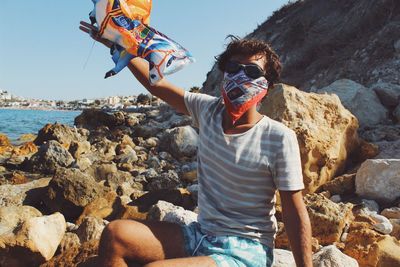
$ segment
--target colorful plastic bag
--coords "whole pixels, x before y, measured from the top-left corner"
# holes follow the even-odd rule
[[[99,36],[111,41],[115,44],[111,49],[112,60],[117,64],[113,69],[106,73],[106,78],[115,75],[129,64],[130,60],[138,56],[145,59],[149,62],[150,80],[150,84],[155,84],[166,75],[171,74],[178,71],[189,63],[194,62],[194,59],[190,53],[180,45],[163,34],[148,25],[152,6],[152,0],[92,0],[95,6],[94,10],[90,13],[90,17],[92,24],[97,24]]]

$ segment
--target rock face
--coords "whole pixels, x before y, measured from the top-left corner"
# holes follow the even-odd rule
[[[75,221],[82,212],[84,207],[94,200],[106,194],[107,189],[96,182],[94,178],[76,169],[69,169],[61,168],[56,172],[47,189],[47,193],[44,197],[45,204],[52,212],[58,211],[65,215],[68,221]]]
[[[368,199],[372,199],[384,202],[393,202],[396,198],[400,197],[400,159],[376,159],[374,160],[368,160],[363,163],[357,173],[356,178],[356,192],[358,195]]]
[[[180,127],[171,129],[166,131],[161,140],[161,145],[160,149],[163,150],[168,151],[176,158],[187,157],[191,157],[195,155],[197,151],[198,134],[196,132],[192,127],[188,126]]]
[[[380,81],[394,84],[400,84],[398,43],[400,28],[399,18],[400,6],[398,2],[374,0],[344,1],[336,1],[313,0],[309,1],[291,1],[275,12],[272,16],[246,37],[268,41],[280,57],[283,65],[282,81],[307,91],[313,86],[320,88],[327,86],[337,80],[346,78],[362,84],[368,87]],[[214,65],[207,78],[202,90],[203,93],[219,95],[222,74]]]
[[[325,247],[313,255],[313,266],[316,267],[340,267],[344,266],[349,267],[357,267],[359,266],[356,260],[344,254],[337,248],[333,245],[332,245]]]
[[[31,218],[27,220],[19,227],[15,229],[13,233],[0,236],[0,262],[1,266],[35,266],[51,259],[62,239],[66,230],[66,223],[63,215],[59,213],[48,216]]]
[[[59,142],[52,140],[41,146],[38,152],[34,155],[32,157],[28,163],[28,169],[35,172],[41,172],[47,174],[53,174],[58,168],[63,167],[69,167],[74,161],[72,156]]]
[[[91,109],[87,109],[82,112],[82,114],[75,118],[75,120],[74,124],[78,127],[80,127],[88,129],[94,129],[100,126],[106,126],[110,128],[110,129],[120,125],[123,125],[125,122],[125,117],[119,113],[117,114],[109,114],[100,110]]]
[[[312,231],[313,237],[317,238],[320,244],[325,245],[331,244],[335,242],[339,242],[343,231],[347,223],[349,225],[352,218],[352,204],[342,204],[344,203],[337,204],[331,201],[323,196],[319,194],[313,194],[305,196],[305,201],[309,215],[312,227]]]
[[[356,118],[342,106],[337,96],[321,95],[302,92],[293,87],[285,85],[277,85],[269,94],[262,106],[260,112],[268,116],[273,119],[281,122],[296,132],[297,138],[299,143],[303,169],[303,177],[306,188],[306,192],[313,192],[319,187],[330,180],[344,170],[349,155],[354,152],[359,142],[357,133],[358,123]]]
[[[351,80],[345,79],[341,79],[343,80],[338,80],[326,87],[316,90],[316,92],[321,93],[337,94],[343,105],[354,114],[357,118],[359,122],[361,127],[372,126],[386,121],[388,113],[387,109],[382,105],[379,99],[374,91],[366,88],[362,85],[355,82]],[[364,104],[368,102],[368,105]]]

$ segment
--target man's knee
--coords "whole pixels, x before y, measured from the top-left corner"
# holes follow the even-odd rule
[[[124,247],[124,243],[126,243],[126,238],[130,237],[126,235],[126,229],[125,231],[126,224],[127,222],[123,220],[117,220],[109,223],[104,229],[102,233],[99,246],[100,250],[99,253],[102,253],[101,249],[102,251],[106,250],[109,252],[113,251],[112,252],[114,253],[123,249]],[[131,235],[130,238],[132,238]]]

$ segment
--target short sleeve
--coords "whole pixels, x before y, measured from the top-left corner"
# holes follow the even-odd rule
[[[300,152],[298,143],[296,135],[293,130],[289,130],[285,132],[282,138],[282,142],[280,147],[276,153],[276,157],[274,167],[274,180],[277,190],[291,191],[300,190],[304,189]]]
[[[209,105],[215,102],[217,98],[209,95],[198,93],[193,93],[185,91],[184,96],[184,101],[187,109],[191,117],[193,122],[193,126],[198,127],[199,127],[200,123],[200,116],[204,110],[206,110]]]

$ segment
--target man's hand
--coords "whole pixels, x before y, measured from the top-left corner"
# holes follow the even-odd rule
[[[301,191],[279,191],[281,199],[283,220],[285,227],[295,259],[297,267],[312,267],[311,233],[311,226],[307,210],[304,203]]]
[[[189,115],[186,106],[184,102],[184,90],[172,84],[165,79],[163,79],[155,85],[151,85],[149,82],[149,66],[148,62],[140,58],[134,58],[131,62],[128,67],[129,69],[136,78],[150,93],[158,97],[167,103],[179,112]],[[87,22],[81,21],[79,29],[87,34],[96,41],[97,41],[110,48],[114,44],[110,41],[102,38],[98,35],[98,29],[94,26]]]

